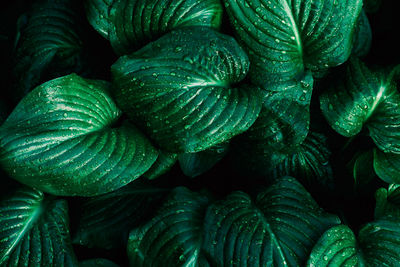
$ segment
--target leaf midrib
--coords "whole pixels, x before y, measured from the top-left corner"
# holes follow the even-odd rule
[[[291,29],[292,29],[295,36],[295,39],[299,53],[301,58],[303,58],[303,46],[301,41],[300,34],[298,28],[298,26],[293,16],[293,13],[287,2],[287,0],[283,0],[282,3],[284,9],[290,21],[292,26]]]

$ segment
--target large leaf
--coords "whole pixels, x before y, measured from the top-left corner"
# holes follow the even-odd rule
[[[151,215],[155,212],[155,209],[168,190],[159,188],[137,181],[113,192],[85,200],[82,205],[82,209],[77,232],[73,238],[73,242],[90,247],[96,247],[108,249],[125,246],[128,237],[129,231],[143,222]]]
[[[240,192],[233,193],[224,200],[215,203],[207,211],[204,229],[205,233],[204,248],[214,261],[214,266],[301,266],[306,260],[312,247],[324,231],[330,227],[340,222],[337,217],[326,213],[318,206],[306,190],[293,178],[285,177],[271,186],[254,200],[244,193]]]
[[[376,200],[375,217],[376,219],[384,217],[390,215],[399,219],[400,219],[400,185],[390,184],[387,189],[381,188],[377,190],[375,196]]]
[[[0,129],[0,164],[12,177],[23,183],[52,194],[61,195],[75,195],[88,196],[101,194],[115,190],[134,180],[150,168],[157,157],[157,152],[143,135],[129,123],[124,123],[116,128],[111,127],[119,118],[121,113],[108,94],[109,83],[103,81],[83,79],[73,74],[49,81],[38,87],[25,97],[14,110]]]
[[[315,246],[307,263],[307,266],[312,267],[316,266],[321,267],[329,266],[330,267],[337,267],[366,266],[371,267],[394,266],[398,266],[400,259],[400,227],[399,222],[390,218],[383,218],[376,221],[369,223],[363,227],[360,231],[357,239],[351,229],[345,225],[341,225],[333,227],[327,231],[323,235]]]
[[[35,266],[39,267],[58,266],[76,266],[76,261],[70,241],[69,232],[69,224],[67,203],[63,200],[46,200],[42,192],[28,188],[21,188],[9,197],[0,202],[0,266]]]
[[[284,148],[280,150],[270,148],[261,142],[243,143],[238,144],[236,150],[236,159],[242,168],[253,173],[275,179],[278,179],[283,176],[288,175],[296,177],[302,182],[308,185],[313,185],[317,184],[330,186],[332,183],[332,171],[329,160],[331,153],[327,145],[326,137],[320,133],[311,131],[307,137],[302,143],[291,148]]]
[[[140,125],[153,140],[164,149],[173,152],[197,152],[211,147],[225,141],[249,128],[255,120],[261,108],[262,97],[257,87],[248,85],[234,86],[246,76],[249,65],[247,56],[233,38],[204,27],[186,27],[179,30],[175,30],[131,55],[121,57],[112,67],[115,95],[118,104],[134,121]]]
[[[400,123],[400,94],[397,90],[395,85],[394,78],[400,68],[395,68],[388,76],[379,71],[374,72],[370,70],[360,61],[356,59],[352,59],[347,66],[345,75],[345,79],[341,78],[333,80],[329,89],[321,95],[320,100],[321,108],[325,117],[333,129],[342,135],[349,137],[353,136],[359,133],[364,126],[368,129],[371,137],[379,148],[385,152],[400,153],[400,132],[398,126]]]
[[[209,266],[208,261],[202,251],[203,231],[203,223],[205,211],[209,203],[208,198],[190,191],[185,188],[177,188],[171,194],[167,202],[159,209],[158,213],[150,222],[139,228],[134,229],[130,234],[128,245],[128,254],[131,265],[136,267],[145,266],[169,266],[173,267],[180,266]]]
[[[309,131],[310,115],[309,111],[313,85],[313,79],[310,72],[299,80],[297,79],[282,83],[278,86],[285,88],[275,91],[269,91],[266,96],[260,114],[255,122],[243,136],[246,142],[255,143],[255,146],[264,149],[269,149],[280,150],[299,145],[304,141]]]
[[[22,27],[16,48],[15,73],[16,80],[15,89],[12,93],[18,100],[39,84],[49,79],[68,74],[72,71],[78,72],[82,70],[83,65],[82,61],[83,55],[82,43],[80,39],[80,34],[79,18],[74,1],[66,0],[41,0],[33,6],[30,13],[25,27]]]
[[[177,154],[164,151],[160,151],[159,155],[157,159],[151,167],[143,176],[148,178],[149,179],[155,179],[159,177],[169,171],[177,161],[178,160],[178,156]]]
[[[121,54],[127,54],[142,46],[148,42],[153,40],[174,29],[189,26],[206,26],[215,28],[219,28],[221,23],[222,11],[222,7],[219,0],[161,0],[157,1],[151,0],[87,0],[86,4],[87,16],[89,21],[96,30],[104,37],[109,39],[116,53]]]
[[[200,152],[194,153],[184,153],[179,156],[179,162],[182,172],[187,176],[191,177],[195,177],[200,175],[206,172],[212,168],[216,164],[225,156],[229,149],[229,143],[221,143],[209,149]]]
[[[268,87],[271,83],[289,80],[300,75],[307,69],[314,71],[321,71],[333,66],[336,66],[346,61],[352,50],[353,34],[357,20],[362,8],[362,0],[277,0],[223,0],[236,34],[248,53],[252,63],[250,73],[252,81],[261,86]]]

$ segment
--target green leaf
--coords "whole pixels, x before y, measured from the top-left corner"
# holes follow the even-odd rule
[[[70,195],[91,196],[106,193],[117,189],[134,180],[150,168],[157,157],[157,152],[150,143],[135,127],[128,123],[124,123],[116,128],[111,126],[120,118],[121,113],[108,94],[109,84],[103,81],[83,79],[75,74],[71,74],[45,83],[35,89],[22,100],[0,128],[0,163],[10,176],[23,183],[55,195]]]
[[[398,221],[388,218],[383,218],[365,225],[360,231],[357,240],[353,232],[348,226],[344,225],[335,226],[326,231],[315,246],[307,263],[309,267],[315,266],[322,267],[328,266],[332,267],[368,266],[372,267],[391,266],[397,266],[400,261],[400,227]]]
[[[83,261],[79,263],[79,267],[119,267],[118,265],[106,259],[98,258],[96,259],[92,259]]]
[[[354,160],[351,165],[352,165],[352,169],[354,182],[354,189],[360,192],[365,191],[369,193],[374,193],[375,189],[371,192],[370,191],[372,183],[376,178],[376,175],[373,167],[374,161],[373,157],[373,153],[372,149],[367,151],[361,152],[356,155]]]
[[[164,151],[160,151],[158,158],[147,172],[143,174],[143,176],[149,179],[155,179],[159,177],[169,171],[177,161],[178,160],[178,156],[177,154]]]
[[[372,37],[372,32],[370,24],[367,16],[364,10],[360,14],[355,31],[353,47],[353,54],[354,54],[359,57],[363,57],[367,55],[368,54],[371,47]]]
[[[302,74],[307,69],[318,72],[345,62],[352,51],[353,34],[357,20],[362,8],[362,0],[299,0],[295,1],[279,0],[268,1],[264,0],[223,0],[232,25],[238,38],[245,48],[249,55],[251,63],[250,76],[252,81],[256,84],[267,88],[273,83],[290,80]]]
[[[136,227],[152,214],[159,203],[165,196],[168,190],[159,188],[138,181],[113,192],[88,199],[83,202],[77,232],[73,237],[73,243],[80,244],[89,247],[95,247],[109,249],[125,245],[128,238],[129,232],[132,228]]]
[[[182,172],[187,176],[191,177],[195,177],[200,175],[208,171],[224,157],[228,151],[229,147],[229,143],[221,143],[209,149],[200,152],[194,153],[186,153],[179,155],[179,162]]]
[[[86,4],[87,16],[89,21],[96,30],[104,37],[110,40],[112,46],[115,52],[120,55],[131,53],[145,44],[158,38],[174,29],[190,26],[205,26],[215,28],[219,28],[222,16],[222,7],[219,0],[161,0],[157,1],[151,0],[87,0]]]
[[[201,151],[228,140],[234,136],[248,129],[256,119],[261,108],[262,97],[259,88],[249,85],[234,85],[245,78],[249,65],[247,56],[233,38],[204,27],[186,27],[179,30],[175,30],[131,55],[121,57],[112,67],[114,83],[114,95],[119,106],[163,149],[173,152],[196,152]]]
[[[70,243],[68,210],[66,201],[45,199],[43,193],[34,189],[27,188],[23,188],[18,190],[9,197],[0,202],[0,266],[41,266],[45,267],[52,266],[76,266],[76,260]]]
[[[310,185],[318,184],[331,186],[333,180],[332,171],[329,161],[331,153],[327,145],[327,138],[320,133],[311,131],[302,144],[293,147],[280,150],[275,150],[262,146],[265,144],[256,142],[239,145],[236,150],[238,163],[248,171],[274,179],[278,179],[284,176],[289,175],[295,177],[305,184]]]
[[[203,229],[203,223],[205,211],[209,203],[208,198],[200,195],[185,188],[177,188],[171,194],[166,202],[159,210],[156,216],[146,224],[131,231],[128,243],[128,254],[131,266],[139,267],[142,266],[169,266],[173,267],[180,266],[209,266],[208,261],[202,251]]]
[[[247,194],[240,192],[233,193],[224,200],[215,203],[207,211],[204,228],[205,235],[204,246],[207,253],[215,261],[214,266],[301,266],[306,260],[312,247],[325,230],[341,221],[337,217],[326,213],[317,205],[310,195],[294,178],[284,177],[257,196],[256,200],[252,200]]]
[[[376,202],[375,214],[375,218],[378,219],[389,215],[400,219],[400,185],[390,184],[387,189],[383,188],[378,189],[375,194]]]
[[[301,144],[305,139],[309,131],[310,115],[309,111],[313,85],[313,78],[309,72],[300,80],[294,79],[279,85],[286,88],[282,90],[269,91],[265,98],[261,112],[256,121],[243,136],[246,142],[256,143],[256,146],[264,150],[269,148],[276,150],[287,149]]]
[[[79,23],[80,19],[73,1],[65,0],[44,0],[36,2],[28,16],[27,25],[21,29],[20,36],[16,48],[16,55],[14,73],[16,78],[15,91],[11,92],[19,100],[31,90],[42,82],[73,72],[82,72],[83,62],[83,46],[80,38],[81,32]]]
[[[382,180],[390,184],[391,183],[400,184],[400,156],[399,154],[389,153],[385,153],[379,150],[380,149],[375,149],[374,152],[374,162],[373,166],[376,173]]]
[[[332,128],[340,134],[349,137],[357,135],[364,126],[369,129],[369,134],[377,146],[385,152],[400,153],[400,132],[397,127],[400,123],[400,94],[397,90],[393,79],[399,68],[395,68],[388,76],[378,71],[374,72],[368,69],[359,59],[352,58],[347,66],[345,79],[336,77],[332,82],[330,88],[321,95],[320,100],[321,109],[325,117]]]

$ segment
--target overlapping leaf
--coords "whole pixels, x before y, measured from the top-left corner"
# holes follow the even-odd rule
[[[294,1],[282,0],[223,0],[236,34],[247,51],[252,63],[250,73],[252,81],[261,86],[267,87],[272,83],[286,81],[301,75],[306,68],[315,71],[320,71],[340,64],[346,61],[352,50],[353,34],[362,5],[362,0],[298,0]]]
[[[397,266],[400,261],[400,226],[398,222],[392,218],[383,218],[370,223],[363,227],[360,231],[357,239],[352,231],[348,226],[344,225],[335,226],[325,232],[313,249],[307,264],[310,267],[314,266],[323,267],[328,266],[333,267],[368,266],[372,267],[391,266]]]
[[[400,186],[398,185],[392,184],[388,186],[388,189],[382,188],[378,189],[375,195],[376,200],[375,217],[377,219],[387,216],[392,216],[400,219]]]
[[[88,0],[86,3],[87,16],[89,21],[96,30],[104,37],[109,39],[116,53],[121,54],[127,54],[142,46],[148,42],[152,41],[173,29],[189,26],[206,26],[216,28],[220,27],[222,14],[222,6],[218,0],[111,0]]]
[[[103,81],[83,79],[73,74],[46,82],[34,90],[21,101],[0,129],[0,164],[12,177],[23,183],[50,193],[58,195],[77,195],[88,196],[100,194],[115,190],[132,181],[149,169],[157,157],[157,152],[143,135],[129,123],[124,123],[116,128],[111,127],[118,119],[121,113],[108,94],[109,83]]]
[[[360,15],[358,20],[357,25],[355,32],[353,50],[353,54],[354,54],[359,57],[363,57],[367,55],[368,54],[371,47],[372,37],[372,32],[368,18],[364,10],[363,10]]]
[[[259,195],[254,202],[249,196],[241,192],[233,193],[224,200],[213,204],[207,211],[204,228],[205,232],[204,248],[214,261],[214,266],[301,266],[306,260],[313,245],[324,231],[330,227],[339,223],[339,219],[335,216],[325,213],[315,202],[305,189],[295,179],[286,177],[277,182]]]
[[[22,97],[35,87],[46,80],[74,72],[78,72],[82,70],[83,64],[83,46],[80,38],[80,34],[79,18],[74,1],[64,0],[41,0],[36,3],[28,15],[28,19],[25,27],[22,27],[16,49],[15,71],[15,87],[11,94],[15,94],[15,98],[19,100]]]
[[[69,224],[67,203],[63,200],[46,200],[42,192],[28,188],[22,188],[9,197],[0,202],[0,266],[35,266],[39,267],[58,266],[68,266],[75,267],[77,263],[72,248],[69,235]]]
[[[143,222],[155,213],[155,209],[160,202],[165,196],[168,190],[155,187],[138,181],[113,192],[99,196],[91,198],[83,202],[82,209],[77,232],[74,236],[73,242],[90,247],[96,247],[108,249],[124,246],[128,238],[129,231]]]
[[[245,77],[249,66],[249,62],[247,56],[233,38],[204,27],[186,27],[179,30],[175,30],[131,55],[121,57],[112,67],[115,95],[118,104],[135,122],[143,128],[149,137],[165,150],[175,152],[197,152],[211,147],[219,143],[223,142],[248,129],[256,119],[261,108],[262,98],[257,87],[248,85],[234,86]]]
[[[400,156],[399,154],[389,153],[385,153],[375,148],[374,153],[374,161],[373,166],[376,174],[384,181],[388,183],[391,183],[400,184]]]
[[[399,68],[395,68],[388,76],[381,72],[374,72],[368,69],[363,63],[356,59],[352,59],[346,69],[346,78],[332,81],[332,85],[320,98],[321,109],[325,117],[333,129],[339,133],[347,137],[353,136],[359,133],[364,126],[368,129],[371,137],[375,143],[382,151],[400,154],[400,133],[398,126],[400,123],[400,94],[397,90],[395,85],[394,78]]]
[[[149,170],[144,173],[143,176],[149,179],[155,179],[169,171],[177,161],[178,160],[178,156],[177,154],[164,151],[160,151],[159,155],[154,163]]]

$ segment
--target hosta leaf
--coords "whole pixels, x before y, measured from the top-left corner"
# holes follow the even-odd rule
[[[157,157],[157,152],[143,135],[129,123],[124,123],[114,129],[113,124],[117,121],[121,113],[108,94],[109,83],[102,81],[85,79],[73,74],[49,81],[36,88],[21,101],[5,122],[0,129],[0,164],[12,177],[23,183],[55,195],[72,195],[91,196],[109,192],[117,189],[132,181],[149,169]]]
[[[206,26],[215,28],[219,28],[221,23],[222,11],[222,6],[218,0],[132,0],[87,0],[86,4],[87,16],[89,21],[96,30],[104,37],[109,39],[116,53],[121,54],[127,54],[142,46],[148,42],[153,40],[174,29],[189,26]]]
[[[375,173],[373,165],[374,161],[373,151],[371,150],[361,152],[357,153],[353,159],[350,163],[350,169],[353,174],[354,184],[354,188],[356,192],[361,192],[369,194],[373,194],[376,189],[373,185],[374,181],[376,181],[377,176]]]
[[[185,188],[177,188],[171,194],[168,200],[159,210],[157,215],[149,222],[143,226],[131,231],[128,244],[128,254],[131,265],[136,267],[145,266],[169,266],[173,267],[180,266],[210,266],[202,251],[203,227],[204,214],[209,202],[208,198],[190,191]]]
[[[179,163],[182,171],[186,176],[195,177],[201,175],[209,170],[225,156],[228,151],[229,147],[229,143],[221,143],[209,149],[200,152],[194,153],[184,153],[179,156]]]
[[[247,56],[233,38],[204,27],[186,27],[179,30],[175,30],[131,55],[121,57],[112,67],[115,95],[118,105],[137,123],[146,131],[147,135],[165,150],[173,152],[197,152],[211,147],[227,140],[249,128],[255,120],[261,108],[262,98],[258,88],[250,85],[234,86],[246,76],[249,64]]]
[[[244,135],[246,141],[257,143],[256,147],[262,147],[262,149],[286,149],[302,143],[306,137],[309,131],[310,115],[309,111],[313,85],[313,80],[311,73],[307,73],[301,80],[292,80],[279,85],[286,88],[282,90],[269,91],[265,98],[261,112],[256,121]]]
[[[349,137],[358,134],[362,129],[364,125],[368,128],[371,137],[379,148],[385,152],[400,153],[400,132],[397,127],[400,123],[400,94],[397,90],[393,79],[399,69],[396,68],[388,75],[378,72],[374,72],[370,70],[360,61],[356,59],[352,59],[346,69],[346,78],[336,79],[328,90],[321,95],[320,100],[321,108],[325,117],[333,129],[342,135]]]
[[[297,177],[302,182],[309,185],[317,184],[328,185],[332,185],[332,171],[329,160],[331,153],[327,145],[327,141],[325,136],[319,133],[311,131],[303,143],[290,149],[275,150],[264,147],[262,143],[257,142],[240,145],[237,147],[238,151],[238,160],[245,169],[254,173],[276,179],[286,175]]]
[[[214,266],[301,266],[306,260],[314,244],[325,230],[340,222],[337,217],[326,213],[320,209],[306,190],[293,178],[285,177],[271,186],[265,191],[259,194],[256,200],[252,200],[247,194],[240,192],[233,193],[224,200],[215,203],[207,211],[204,229],[205,233],[204,246],[205,250],[215,262]]]
[[[377,219],[386,216],[390,215],[399,219],[400,219],[400,185],[398,185],[392,184],[388,186],[388,189],[382,188],[378,189],[375,195],[376,200],[375,217]]]
[[[78,230],[73,239],[73,242],[90,247],[97,247],[109,249],[125,245],[128,238],[129,231],[141,223],[153,213],[155,208],[162,198],[164,198],[167,191],[166,189],[157,188],[147,184],[141,183],[138,181],[113,192],[99,196],[91,198],[83,202],[82,207],[81,216],[79,220]]]
[[[374,153],[374,162],[373,166],[376,173],[382,180],[388,183],[391,183],[400,184],[400,156],[399,154],[389,153],[385,153],[375,148]]]
[[[97,259],[92,259],[83,261],[79,263],[79,267],[119,267],[118,265],[106,259],[99,258]]]
[[[16,79],[15,92],[11,92],[18,100],[42,82],[60,76],[71,73],[71,71],[78,72],[82,70],[83,64],[83,54],[82,43],[80,37],[79,17],[73,1],[65,0],[41,0],[36,3],[31,10],[28,16],[27,24],[21,30],[16,49],[16,63],[14,71]]]
[[[254,1],[248,0],[223,0],[236,34],[248,53],[252,63],[250,73],[251,80],[261,86],[267,87],[272,82],[277,82],[289,80],[303,73],[305,69],[320,71],[340,64],[346,61],[352,49],[353,33],[362,5],[362,0],[295,0],[291,1],[283,0],[258,0]]]
[[[76,266],[76,261],[69,238],[69,224],[67,203],[63,200],[46,200],[42,192],[28,188],[21,188],[9,197],[0,202],[0,266],[41,266],[45,267],[52,266]]]
[[[368,53],[371,47],[372,37],[372,33],[368,18],[364,10],[363,10],[360,15],[358,20],[357,25],[355,32],[354,39],[353,52],[356,56],[361,57],[366,56]]]
[[[177,154],[164,151],[160,151],[159,155],[157,159],[151,167],[143,176],[149,179],[155,179],[169,171],[177,161],[178,160],[178,156]]]
[[[352,231],[348,226],[344,225],[335,226],[326,231],[315,246],[307,263],[309,267],[314,266],[323,267],[327,266],[332,267],[336,267],[367,266],[371,267],[392,266],[397,266],[400,261],[400,227],[399,223],[391,218],[383,218],[376,221],[369,223],[362,228],[357,239]]]

